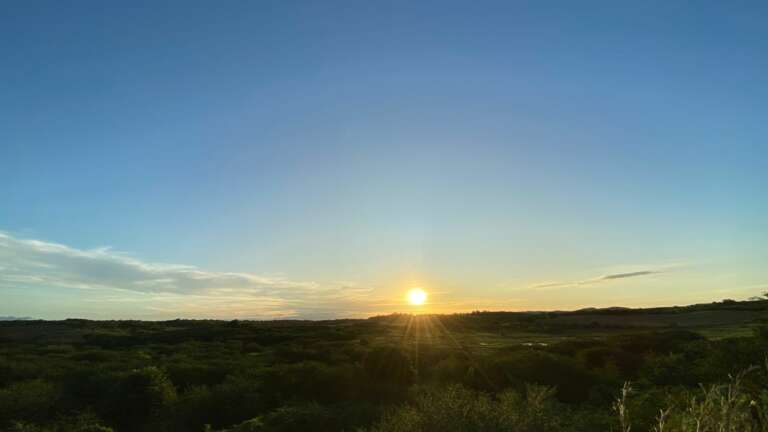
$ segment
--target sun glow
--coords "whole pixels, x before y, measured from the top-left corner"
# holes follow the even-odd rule
[[[409,290],[406,297],[409,304],[416,306],[423,305],[426,301],[427,297],[427,293],[423,289],[419,288],[414,288]]]

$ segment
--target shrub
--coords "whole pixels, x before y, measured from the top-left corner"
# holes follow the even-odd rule
[[[18,382],[0,390],[0,426],[9,424],[13,421],[38,422],[44,421],[52,416],[59,393],[56,387],[52,383],[38,379]]]
[[[140,431],[145,432],[165,430],[174,404],[177,399],[176,389],[164,373],[156,367],[147,367],[132,371],[124,377],[115,390],[112,402],[113,414],[119,431]]]
[[[473,391],[458,385],[454,385],[446,388],[437,388],[423,389],[417,396],[414,403],[395,410],[385,415],[380,422],[371,428],[370,432],[461,432],[465,431],[482,432],[544,432],[561,430],[555,403],[552,398],[554,390],[548,387],[531,385],[521,394],[511,391],[503,392],[496,399],[485,393]]]
[[[655,432],[763,432],[768,431],[768,392],[764,389],[758,394],[751,395],[746,392],[743,384],[746,377],[755,370],[751,369],[730,378],[728,383],[703,386],[698,392],[689,394],[679,404],[660,409],[651,430]],[[628,401],[627,386],[615,403],[622,431],[629,431],[632,425]]]

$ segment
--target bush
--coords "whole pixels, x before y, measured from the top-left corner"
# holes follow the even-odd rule
[[[45,427],[33,424],[21,422],[16,422],[7,430],[10,432],[113,432],[113,429],[101,425],[99,420],[93,413],[88,412],[70,416],[62,417],[49,427]]]
[[[13,421],[40,423],[52,417],[59,393],[56,387],[52,383],[38,379],[14,383],[4,389],[0,390],[0,426],[9,424]]]
[[[559,400],[565,402],[582,402],[588,400],[591,388],[598,383],[598,378],[586,370],[574,359],[536,350],[520,350],[487,362],[484,369],[479,371],[481,380],[475,380],[480,387],[490,390],[498,390],[510,387],[519,391],[523,390],[526,383],[531,383],[556,387],[556,395]]]
[[[461,432],[467,431],[480,432],[544,432],[561,430],[556,405],[552,398],[553,388],[529,385],[523,395],[511,391],[503,392],[496,399],[485,393],[470,390],[458,385],[454,385],[446,388],[423,389],[417,396],[414,403],[395,410],[385,415],[381,421],[370,429],[370,432]]]
[[[369,423],[371,419],[358,415],[367,411],[367,406],[345,404],[324,406],[316,403],[307,403],[305,404],[292,404],[281,407],[267,414],[253,418],[221,432],[302,432],[306,431],[325,432],[334,432],[346,430],[356,430],[363,422]]]
[[[130,372],[124,377],[115,390],[112,402],[113,414],[117,428],[120,432],[139,431],[166,431],[168,421],[171,416],[173,406],[177,399],[177,394],[173,385],[164,373],[156,367],[147,367]]]
[[[702,386],[699,392],[685,394],[679,403],[670,405],[658,411],[655,421],[650,430],[657,432],[768,432],[768,391],[762,389],[759,393],[750,395],[745,391],[744,380],[755,370],[751,369],[730,378],[728,383]],[[615,404],[621,426],[619,430],[629,432],[633,426],[630,395],[627,384],[624,392]]]

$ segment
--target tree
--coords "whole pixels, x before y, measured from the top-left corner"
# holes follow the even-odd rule
[[[155,367],[147,367],[135,370],[128,374],[119,385],[115,407],[119,431],[162,431],[166,429],[170,412],[177,399],[176,391],[172,383],[162,371]]]
[[[9,386],[4,389],[0,389],[0,428],[12,421],[22,421],[37,422],[42,421],[48,418],[53,414],[55,404],[58,398],[58,392],[55,386],[51,383],[47,381],[38,379],[34,380],[17,382]]]

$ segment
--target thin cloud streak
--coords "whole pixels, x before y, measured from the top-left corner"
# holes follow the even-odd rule
[[[601,276],[598,280],[601,281],[619,279],[634,277],[662,273],[659,271],[645,270],[647,271],[641,271],[622,273],[613,274]]]
[[[658,270],[645,270],[629,272],[616,273],[603,275],[593,278],[578,281],[564,282],[549,282],[532,285],[528,288],[534,289],[557,288],[591,285],[620,279],[633,278],[664,273],[666,271],[656,269]]]

